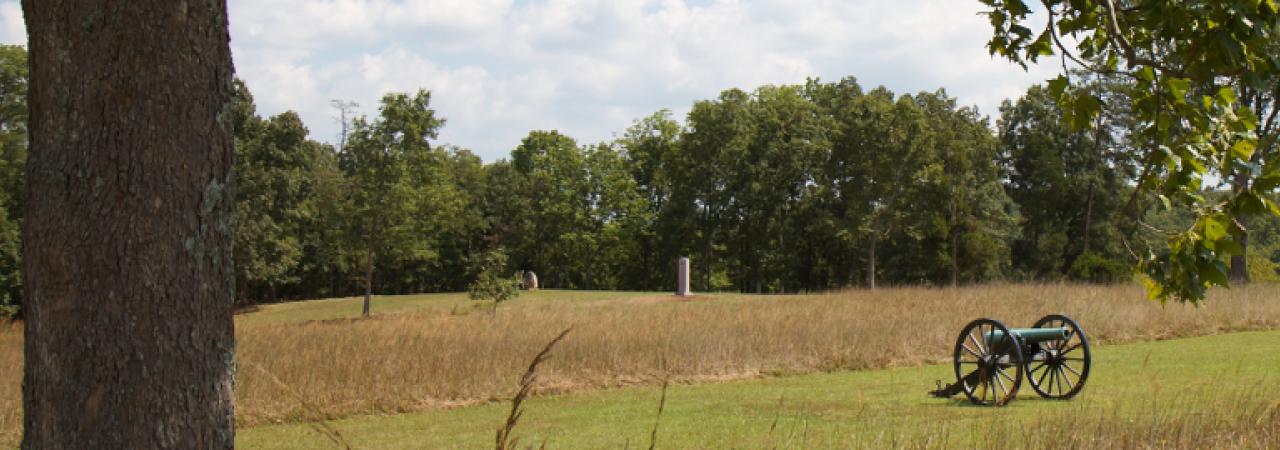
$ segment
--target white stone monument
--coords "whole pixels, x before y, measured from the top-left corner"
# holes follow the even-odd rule
[[[526,271],[525,275],[524,286],[526,290],[534,291],[539,288],[537,275],[532,271]]]
[[[690,261],[688,257],[682,257],[678,260],[677,269],[677,279],[676,296],[689,296],[691,293],[689,286],[690,286]]]

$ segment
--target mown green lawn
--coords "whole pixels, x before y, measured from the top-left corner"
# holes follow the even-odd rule
[[[1135,427],[1162,428],[1156,421],[1176,421],[1188,417],[1230,414],[1263,405],[1280,406],[1280,331],[1244,333],[1094,348],[1093,372],[1083,393],[1071,402],[1039,400],[1025,383],[1020,398],[1004,408],[973,407],[966,403],[928,398],[925,394],[938,378],[949,382],[949,365],[871,371],[828,373],[670,387],[657,435],[658,448],[783,448],[882,447],[930,441],[934,447],[974,446],[974,442],[992,442],[992,430],[1034,430],[1074,417]],[[551,448],[648,448],[662,389],[646,387],[536,398],[526,403],[527,410],[516,430],[521,446],[546,444]],[[328,423],[354,448],[492,448],[495,430],[507,415],[508,403],[493,404],[399,415],[357,417]],[[243,448],[330,448],[335,445],[307,423],[240,429],[237,444]]]

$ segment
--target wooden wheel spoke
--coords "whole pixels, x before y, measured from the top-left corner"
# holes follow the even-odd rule
[[[1010,377],[1003,369],[997,369],[997,373],[1002,376],[1010,382],[1012,383],[1015,382],[1014,378]]]
[[[998,400],[1007,396],[1008,390],[1002,379],[998,375],[1000,370],[997,370],[995,375],[994,373],[992,377],[996,382],[1000,390],[997,393],[996,399]],[[1005,394],[1000,394],[1001,391]]]
[[[975,344],[975,345],[983,355],[987,354],[987,350],[983,344],[978,340],[974,336],[972,332],[968,335],[968,339]]]
[[[1061,366],[1074,373],[1077,377],[1078,378],[1082,378],[1083,376],[1081,373],[1074,368],[1064,362]]]
[[[1063,354],[1064,355],[1072,352],[1073,351],[1082,347],[1082,343],[1078,342],[1073,345],[1064,349],[1059,350],[1059,354]]]
[[[1068,392],[1074,388],[1074,386],[1064,371],[1059,366],[1058,371],[1060,376],[1061,382],[1065,382]]]
[[[989,380],[984,371],[981,375],[979,381],[981,389],[981,394],[980,398],[982,402],[985,402],[988,394],[990,380]]]
[[[1046,371],[1042,372],[1037,382],[1036,381],[1036,386],[1042,386],[1044,385],[1045,377],[1049,374],[1050,370],[1044,370]]]
[[[962,348],[967,352],[976,357],[981,357],[982,355],[971,349],[967,344],[968,343],[962,343]]]

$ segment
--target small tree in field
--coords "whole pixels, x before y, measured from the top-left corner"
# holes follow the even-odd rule
[[[496,314],[496,310],[499,304],[518,296],[521,283],[521,278],[519,273],[509,276],[503,276],[507,261],[507,255],[501,250],[493,250],[480,256],[478,263],[479,274],[476,280],[469,286],[468,293],[472,300],[493,302],[491,313]]]

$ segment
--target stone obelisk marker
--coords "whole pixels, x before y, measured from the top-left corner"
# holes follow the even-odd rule
[[[678,262],[677,267],[677,279],[676,296],[688,296],[691,294],[689,286],[690,280],[690,261],[688,257],[681,257]]]

